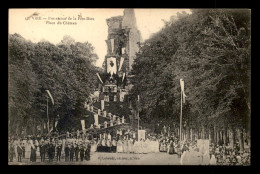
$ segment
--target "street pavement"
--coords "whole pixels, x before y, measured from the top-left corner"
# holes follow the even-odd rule
[[[38,155],[37,158],[36,162],[29,162],[29,159],[22,159],[22,162],[9,162],[9,165],[180,165],[180,159],[176,154],[172,155],[170,155],[164,152],[153,153],[143,154],[121,153],[111,153],[93,152],[95,153],[91,153],[91,158],[89,162],[85,160],[81,162],[81,161],[76,162],[74,157],[74,162],[65,162],[64,156],[62,156],[61,161],[62,162],[56,162],[56,158],[53,162],[40,162],[40,159]],[[198,158],[192,160],[192,164],[188,164],[191,165],[199,165],[200,161],[200,160],[199,156]]]

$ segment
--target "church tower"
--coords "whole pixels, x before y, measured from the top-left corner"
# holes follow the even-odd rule
[[[131,85],[127,79],[128,75],[132,68],[133,63],[139,48],[138,46],[138,42],[141,42],[141,35],[139,30],[137,29],[136,20],[134,9],[124,9],[124,16],[118,16],[112,17],[106,20],[108,27],[108,36],[106,41],[107,47],[107,54],[105,57],[105,61],[104,63],[105,67],[105,71],[102,75],[103,84],[101,92],[105,102],[114,102],[118,101],[122,102],[126,99],[125,97],[130,89]]]

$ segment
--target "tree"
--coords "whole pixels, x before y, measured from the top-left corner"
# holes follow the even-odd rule
[[[180,90],[179,79],[183,78],[185,82],[185,92],[188,97],[187,100],[189,107],[184,106],[183,111],[183,119],[192,122],[187,124],[195,127],[203,127],[208,128],[216,124],[219,130],[227,126],[242,127],[248,130],[250,107],[249,89],[250,79],[250,53],[251,49],[250,22],[250,14],[248,10],[224,10],[192,10],[192,15],[179,15],[178,20],[173,20],[165,25],[163,29],[147,40],[141,48],[134,63],[132,73],[135,77],[132,81],[134,87],[132,91],[133,95],[141,94],[142,103],[142,110],[144,115],[151,120],[156,116],[160,118],[167,118],[168,114],[177,123],[180,111]],[[172,106],[169,110],[169,106]]]

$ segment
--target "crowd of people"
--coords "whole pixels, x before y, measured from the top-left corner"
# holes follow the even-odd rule
[[[17,139],[9,138],[8,155],[10,162],[15,161],[20,162],[28,160],[31,162],[36,162],[37,156],[40,157],[40,162],[60,162],[62,157],[65,162],[72,161],[90,161],[90,154],[95,152],[116,153],[133,153],[137,154],[158,153],[158,152],[167,153],[171,155],[176,154],[180,160],[181,165],[188,165],[195,161],[200,157],[202,159],[197,164],[204,165],[250,165],[250,152],[246,151],[241,151],[239,147],[239,143],[235,143],[235,148],[230,148],[229,146],[213,144],[214,143],[209,144],[209,150],[201,150],[198,145],[197,140],[189,141],[184,140],[180,141],[178,137],[170,136],[163,134],[152,134],[154,135],[147,134],[146,138],[139,138],[128,135],[117,135],[112,137],[110,134],[105,133],[95,137],[87,135],[73,135],[67,132],[66,136],[38,136],[34,137],[30,136]]]
[[[39,137],[29,136],[21,138],[9,138],[8,147],[8,161],[11,162],[15,161],[21,163],[23,158],[27,162],[36,162],[37,156],[40,157],[40,162],[47,162],[45,161],[51,162],[55,161],[57,162],[61,161],[61,156],[65,156],[65,161],[73,161],[74,159],[77,161],[81,161],[85,160],[88,161],[90,160],[90,156],[91,142],[88,138],[84,137],[83,139],[76,138],[71,135],[66,137],[44,136]]]

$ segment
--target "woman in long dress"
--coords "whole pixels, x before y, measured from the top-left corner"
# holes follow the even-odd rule
[[[172,140],[171,139],[169,146],[169,152],[168,150],[169,154],[172,154],[170,155],[174,154],[174,145]]]
[[[121,139],[119,139],[117,143],[117,151],[118,153],[122,153],[123,152],[123,148]]]
[[[27,161],[30,161],[31,147],[31,143],[30,140],[27,140],[25,147],[25,158],[29,160]]]
[[[212,154],[209,164],[212,165],[216,165],[216,159],[214,154]]]
[[[30,161],[32,162],[36,162],[36,149],[35,142],[31,141],[31,152]]]
[[[140,153],[140,141],[136,140],[134,144],[134,151],[136,154]]]
[[[146,144],[147,148],[146,153],[151,153],[152,151],[152,143],[151,145],[152,141],[150,141],[150,138],[147,138],[146,140]]]
[[[142,147],[142,152],[143,154],[147,154],[148,152],[148,144],[146,140],[144,139],[143,138]]]
[[[133,153],[134,152],[133,148],[134,144],[133,143],[133,139],[131,137],[128,141],[128,147],[129,153]]]
[[[95,152],[97,148],[97,144],[95,140],[93,140],[92,143],[91,148],[91,152]]]

